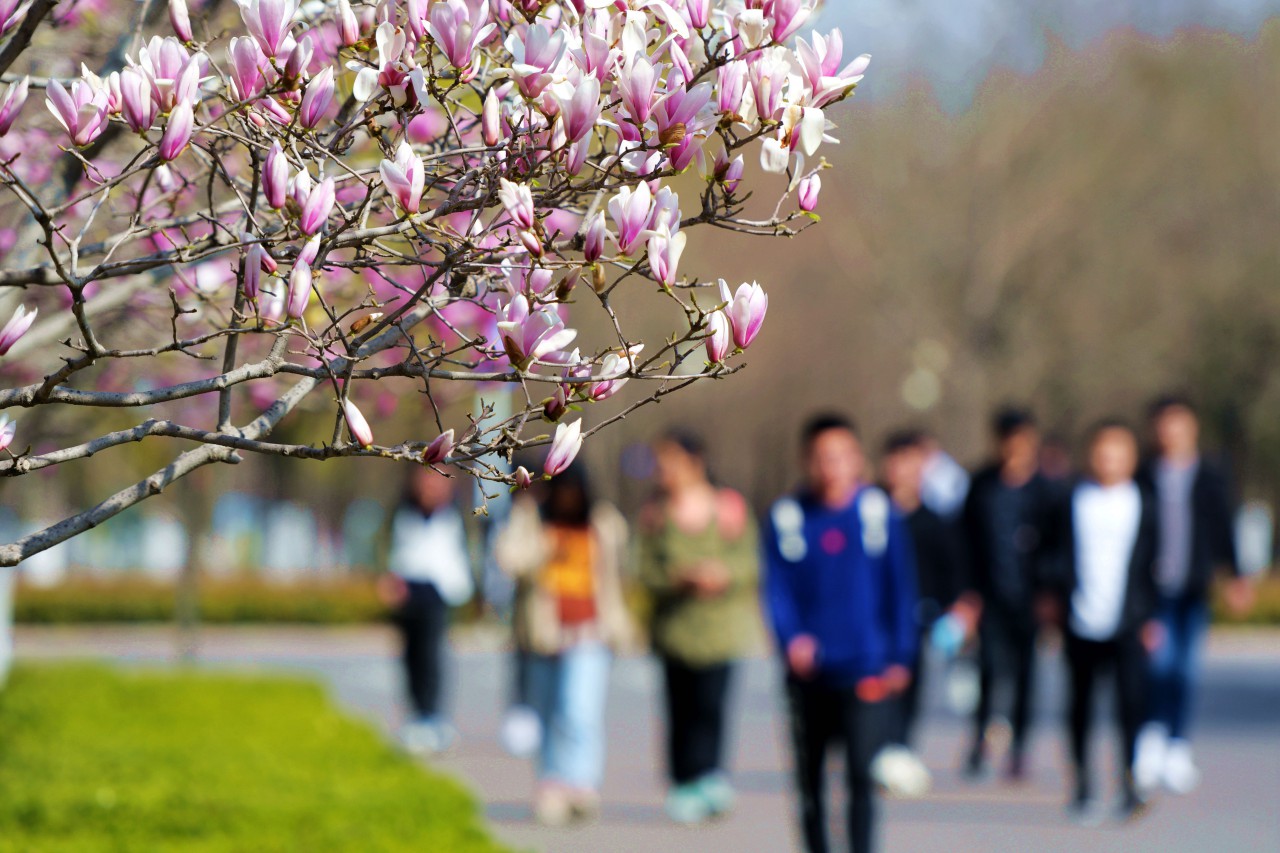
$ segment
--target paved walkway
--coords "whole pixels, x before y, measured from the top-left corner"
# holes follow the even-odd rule
[[[996,781],[974,786],[960,781],[954,770],[963,746],[963,724],[935,704],[928,717],[923,752],[936,777],[935,791],[923,800],[885,803],[885,851],[1125,851],[1214,851],[1280,853],[1280,632],[1215,634],[1207,657],[1196,748],[1206,782],[1193,796],[1159,798],[1149,816],[1137,825],[1079,829],[1064,821],[1060,731],[1061,673],[1055,658],[1047,657],[1042,671],[1040,727],[1029,784],[1013,788]],[[553,853],[684,851],[691,853],[770,853],[795,849],[775,673],[769,661],[753,660],[742,667],[736,687],[734,779],[742,796],[736,813],[714,826],[690,830],[669,826],[661,814],[662,787],[658,766],[657,668],[646,658],[621,659],[614,668],[609,717],[609,761],[603,818],[598,824],[573,830],[546,830],[531,824],[528,803],[533,777],[528,763],[509,758],[497,744],[496,733],[508,679],[506,661],[491,634],[460,636],[453,707],[462,742],[437,765],[467,780],[482,797],[494,830],[518,848]],[[382,628],[320,629],[213,629],[203,635],[202,662],[212,666],[284,669],[312,674],[325,680],[343,703],[391,733],[399,722],[399,674],[394,662],[395,636]],[[105,657],[144,663],[170,660],[173,636],[165,629],[22,629],[16,638],[19,657]]]

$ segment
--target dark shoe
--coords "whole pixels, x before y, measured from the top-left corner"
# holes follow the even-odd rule
[[[1136,821],[1144,817],[1150,808],[1149,801],[1132,788],[1128,788],[1122,796],[1116,811],[1116,816],[1119,821],[1126,823]]]
[[[972,781],[979,781],[985,778],[987,774],[987,762],[984,748],[980,744],[974,746],[966,760],[963,769],[963,776]]]
[[[1087,796],[1077,796],[1068,804],[1067,811],[1069,820],[1075,825],[1085,827],[1099,827],[1103,821],[1103,814],[1098,805],[1097,801]]]

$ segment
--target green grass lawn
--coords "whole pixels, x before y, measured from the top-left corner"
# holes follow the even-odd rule
[[[318,685],[286,678],[162,672],[122,672],[99,666],[19,666],[0,695],[0,851],[422,851],[426,853],[481,853],[504,850],[485,832],[474,801],[456,782],[430,772],[388,747],[371,728],[339,713]]]

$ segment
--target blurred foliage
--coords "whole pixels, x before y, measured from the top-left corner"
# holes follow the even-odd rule
[[[282,583],[246,574],[229,577],[203,576],[199,582],[199,619],[206,623],[307,623],[326,624],[367,622],[384,618],[388,612],[377,596],[374,577],[356,575]],[[19,583],[15,598],[15,620],[22,623],[162,622],[174,620],[176,591],[174,583],[124,574],[110,577],[72,577],[51,587]]]
[[[118,672],[95,666],[19,666],[0,697],[0,849],[83,852],[140,850],[232,851],[358,850],[363,851],[439,850],[454,853],[501,853],[482,827],[474,800],[457,783],[420,767],[385,744],[373,730],[338,713],[318,685],[290,679],[185,673]]]

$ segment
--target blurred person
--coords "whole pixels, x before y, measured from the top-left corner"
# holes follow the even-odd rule
[[[974,475],[963,513],[963,529],[968,546],[973,600],[980,604],[979,633],[980,694],[974,717],[973,741],[966,763],[966,773],[976,778],[986,771],[989,748],[988,736],[996,691],[1007,685],[1012,692],[1011,733],[1006,771],[1009,780],[1021,780],[1026,772],[1025,753],[1032,715],[1036,649],[1044,575],[1050,555],[1049,537],[1055,502],[1054,490],[1039,472],[1039,432],[1033,416],[1026,410],[1011,408],[999,411],[993,420],[997,460]]]
[[[1048,482],[1060,499],[1065,500],[1073,485],[1074,468],[1070,444],[1061,434],[1051,433],[1042,438],[1039,455],[1039,463],[1040,473]]]
[[[525,655],[526,701],[536,714],[541,730],[534,815],[543,824],[556,826],[597,815],[605,761],[605,709],[612,650],[627,644],[632,633],[623,595],[621,569],[627,543],[627,526],[620,513],[609,503],[593,500],[585,469],[580,460],[551,480],[535,485],[536,493],[520,495],[513,504],[507,526],[497,536],[494,556],[500,568],[515,580],[513,626],[517,648]]]
[[[384,600],[395,610],[395,621],[403,637],[403,662],[413,719],[403,727],[401,736],[404,747],[415,754],[432,753],[448,748],[457,737],[444,712],[443,701],[449,609],[466,604],[473,595],[474,585],[465,528],[454,498],[454,482],[449,476],[426,466],[417,466],[411,471],[402,498],[390,517],[384,561],[389,572],[382,576],[379,587]]]
[[[1114,680],[1116,721],[1120,740],[1120,818],[1135,817],[1145,805],[1133,775],[1138,733],[1145,716],[1148,652],[1158,644],[1160,628],[1153,618],[1156,610],[1156,559],[1159,540],[1157,507],[1153,495],[1134,480],[1138,465],[1138,445],[1134,431],[1118,420],[1100,422],[1089,435],[1086,478],[1074,486],[1059,511],[1055,581],[1063,602],[1065,646],[1071,691],[1067,718],[1074,787],[1069,807],[1074,820],[1092,824],[1099,818],[1090,770],[1089,751],[1095,693],[1098,683],[1108,676]]]
[[[1221,568],[1233,576],[1225,596],[1233,610],[1247,610],[1250,589],[1237,564],[1233,534],[1233,510],[1225,475],[1199,453],[1199,418],[1189,399],[1168,395],[1155,401],[1148,412],[1156,453],[1144,466],[1140,477],[1157,496],[1160,520],[1160,536],[1157,570],[1159,596],[1158,615],[1165,639],[1152,661],[1150,725],[1144,729],[1139,748],[1138,776],[1141,786],[1149,788],[1162,783],[1173,792],[1186,793],[1197,787],[1200,775],[1192,756],[1188,729],[1201,643],[1209,618],[1209,592],[1214,573]]]
[[[639,576],[652,601],[651,640],[664,668],[668,770],[671,787],[664,807],[671,819],[680,823],[697,823],[730,811],[735,794],[724,769],[729,689],[734,662],[750,650],[760,631],[757,591],[759,568],[758,531],[745,499],[733,490],[717,487],[709,480],[704,445],[695,435],[673,431],[654,443],[654,459],[659,495],[641,511],[639,543]]]
[[[970,476],[967,470],[943,449],[937,438],[927,433],[921,433],[924,457],[921,479],[920,497],[923,504],[943,519],[954,520],[961,514],[970,485]]]
[[[947,626],[950,632],[938,631],[940,650],[950,656],[958,652],[958,645],[976,621],[976,609],[969,600],[960,598],[969,587],[965,565],[965,551],[956,526],[925,505],[922,499],[923,473],[929,454],[928,440],[923,433],[909,429],[895,432],[885,441],[881,469],[881,480],[893,504],[904,514],[913,549],[917,598],[915,617],[919,642],[910,666],[911,680],[903,696],[902,707],[892,738],[892,743],[911,748],[922,697],[923,655],[924,640],[933,633],[938,620],[948,617],[955,623]]]
[[[895,700],[909,685],[917,638],[911,546],[906,522],[882,490],[863,482],[864,456],[852,422],[837,414],[811,419],[802,434],[805,485],[797,495],[780,499],[771,508],[764,544],[766,558],[765,605],[786,671],[785,682],[804,845],[808,853],[828,853],[825,789],[827,749],[838,742],[845,748],[849,848],[857,853],[874,849],[874,760],[891,735]]]

